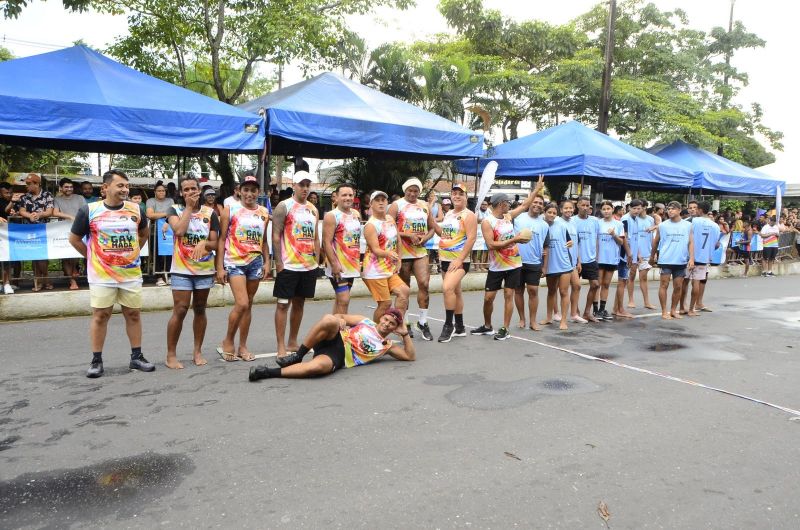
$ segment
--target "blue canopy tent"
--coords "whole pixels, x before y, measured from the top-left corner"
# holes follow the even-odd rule
[[[779,187],[782,194],[787,190],[785,181],[771,177],[766,174],[737,163],[679,140],[672,143],[653,147],[648,151],[662,158],[689,168],[695,172],[693,189],[715,191],[733,194],[758,195],[776,195]]]
[[[576,177],[594,184],[612,183],[622,180],[628,187],[651,188],[690,188],[693,182],[693,173],[684,167],[660,158],[589,128],[576,121],[572,121],[520,138],[498,145],[487,152],[485,157],[480,160],[479,171],[483,169],[489,161],[496,161],[498,165],[497,176],[531,180],[540,174],[552,177]],[[457,160],[454,165],[457,171],[464,174],[476,174],[475,160]]]
[[[0,63],[0,143],[27,147],[128,154],[153,154],[186,155],[221,152],[258,152],[264,148],[263,118],[230,105],[152,77],[120,64],[84,46],[75,47]]]
[[[300,155],[317,158],[335,158],[368,157],[404,159],[449,159],[482,156],[483,148],[482,136],[447,119],[332,73],[325,73],[243,104],[239,108],[255,113],[265,113],[270,154],[283,155]]]

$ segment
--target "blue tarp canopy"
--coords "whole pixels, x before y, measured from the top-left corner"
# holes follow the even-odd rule
[[[679,187],[688,189],[693,184],[693,173],[687,169],[589,128],[576,121],[572,121],[520,138],[499,145],[491,149],[480,161],[480,171],[492,160],[498,163],[497,176],[524,179],[533,179],[540,174],[550,177],[583,177],[586,181],[594,183],[623,181],[629,186],[645,188]],[[476,174],[475,160],[458,160],[455,164],[456,170],[463,174]]]
[[[776,195],[778,186],[785,195],[786,187],[785,182],[715,154],[678,140],[670,144],[655,146],[648,151],[666,160],[685,166],[695,172],[693,188],[739,194],[754,195]]]
[[[114,61],[84,46],[75,47],[0,63],[0,143],[30,147],[131,154],[195,154],[207,152],[257,152],[263,149],[264,139],[263,119],[235,107],[144,74]]]
[[[483,136],[442,117],[332,73],[324,73],[313,78],[274,92],[240,105],[244,109],[254,113],[266,111],[271,154],[300,155],[317,158],[340,158],[363,157],[419,159],[447,159],[483,156]]]

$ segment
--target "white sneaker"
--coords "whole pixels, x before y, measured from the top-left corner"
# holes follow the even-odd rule
[[[159,278],[156,283],[156,285],[162,287],[166,285],[166,283],[163,278]]]
[[[554,313],[553,316],[553,321],[558,322],[560,322],[562,317],[561,316],[560,314],[556,313]]]
[[[588,320],[587,320],[582,317],[578,315],[571,318],[571,322],[578,323],[584,323],[582,324],[588,323]]]
[[[15,291],[14,291],[13,287],[9,284],[5,284],[3,287],[3,293],[7,295],[14,294]]]

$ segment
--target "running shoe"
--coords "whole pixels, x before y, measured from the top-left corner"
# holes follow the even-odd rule
[[[11,284],[6,283],[3,287],[3,293],[7,295],[14,294],[14,290]]]
[[[494,333],[494,340],[496,340],[500,341],[508,339],[510,336],[508,329],[505,327],[501,327],[495,335]]]
[[[775,276],[774,272],[771,271],[766,274],[770,277],[774,277]]]
[[[268,377],[267,373],[267,369],[266,365],[258,365],[260,366],[250,367],[249,374],[248,378],[250,382],[254,382]]]
[[[136,357],[132,357],[129,364],[129,368],[139,370],[145,372],[153,372],[156,368],[154,364],[147,361],[143,354]]]
[[[450,342],[454,332],[454,326],[451,324],[445,324],[442,329],[441,333],[438,339],[438,342],[443,343]]]
[[[417,328],[421,333],[422,338],[427,341],[433,341],[433,336],[430,330],[430,328],[427,322],[424,324],[420,324],[419,321],[416,325]]]
[[[296,352],[291,352],[284,356],[279,356],[275,359],[278,366],[282,368],[295,364],[302,362],[302,357]]]
[[[455,337],[466,337],[467,335],[466,329],[463,325],[461,326],[456,326],[453,335]]]
[[[473,335],[493,335],[494,331],[492,327],[490,326],[481,325],[481,326],[472,330],[471,333]]]
[[[90,367],[87,371],[86,376],[89,378],[97,378],[102,376],[104,372],[103,365],[102,361],[96,361],[98,362],[93,361]]]
[[[156,286],[162,287],[167,285],[164,279],[163,278],[159,278],[156,283]]]
[[[609,314],[607,310],[603,309],[605,310],[600,311],[598,317],[605,321],[613,321],[614,317],[610,314]]]

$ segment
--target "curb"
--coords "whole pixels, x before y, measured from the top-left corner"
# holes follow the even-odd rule
[[[77,316],[87,316],[92,313],[88,288],[75,291],[41,292],[0,296],[0,322],[7,322]],[[172,309],[173,303],[170,287],[147,286],[142,291],[143,311],[163,311]],[[229,288],[214,284],[208,299],[208,307],[222,307],[233,304],[233,297]],[[744,265],[724,265],[709,269],[709,279],[738,278],[744,273]],[[483,291],[487,273],[479,272],[469,272],[462,281],[462,290],[467,291]],[[273,281],[266,281],[261,283],[254,299],[254,304],[275,304],[275,299],[272,295]],[[800,261],[775,263],[775,271],[777,275],[793,275],[800,274]],[[334,296],[333,288],[327,280],[317,282],[315,301],[332,300]],[[370,294],[363,282],[355,282],[352,291],[352,298],[368,298]],[[430,293],[441,293],[442,281],[440,274],[431,276]],[[758,277],[761,270],[760,266],[750,266],[749,277]],[[647,278],[652,281],[658,279],[657,269],[650,269]],[[416,292],[416,284],[412,279],[412,292]],[[546,286],[543,278],[539,286]],[[612,283],[617,283],[615,277]],[[588,283],[585,279],[582,284]]]

